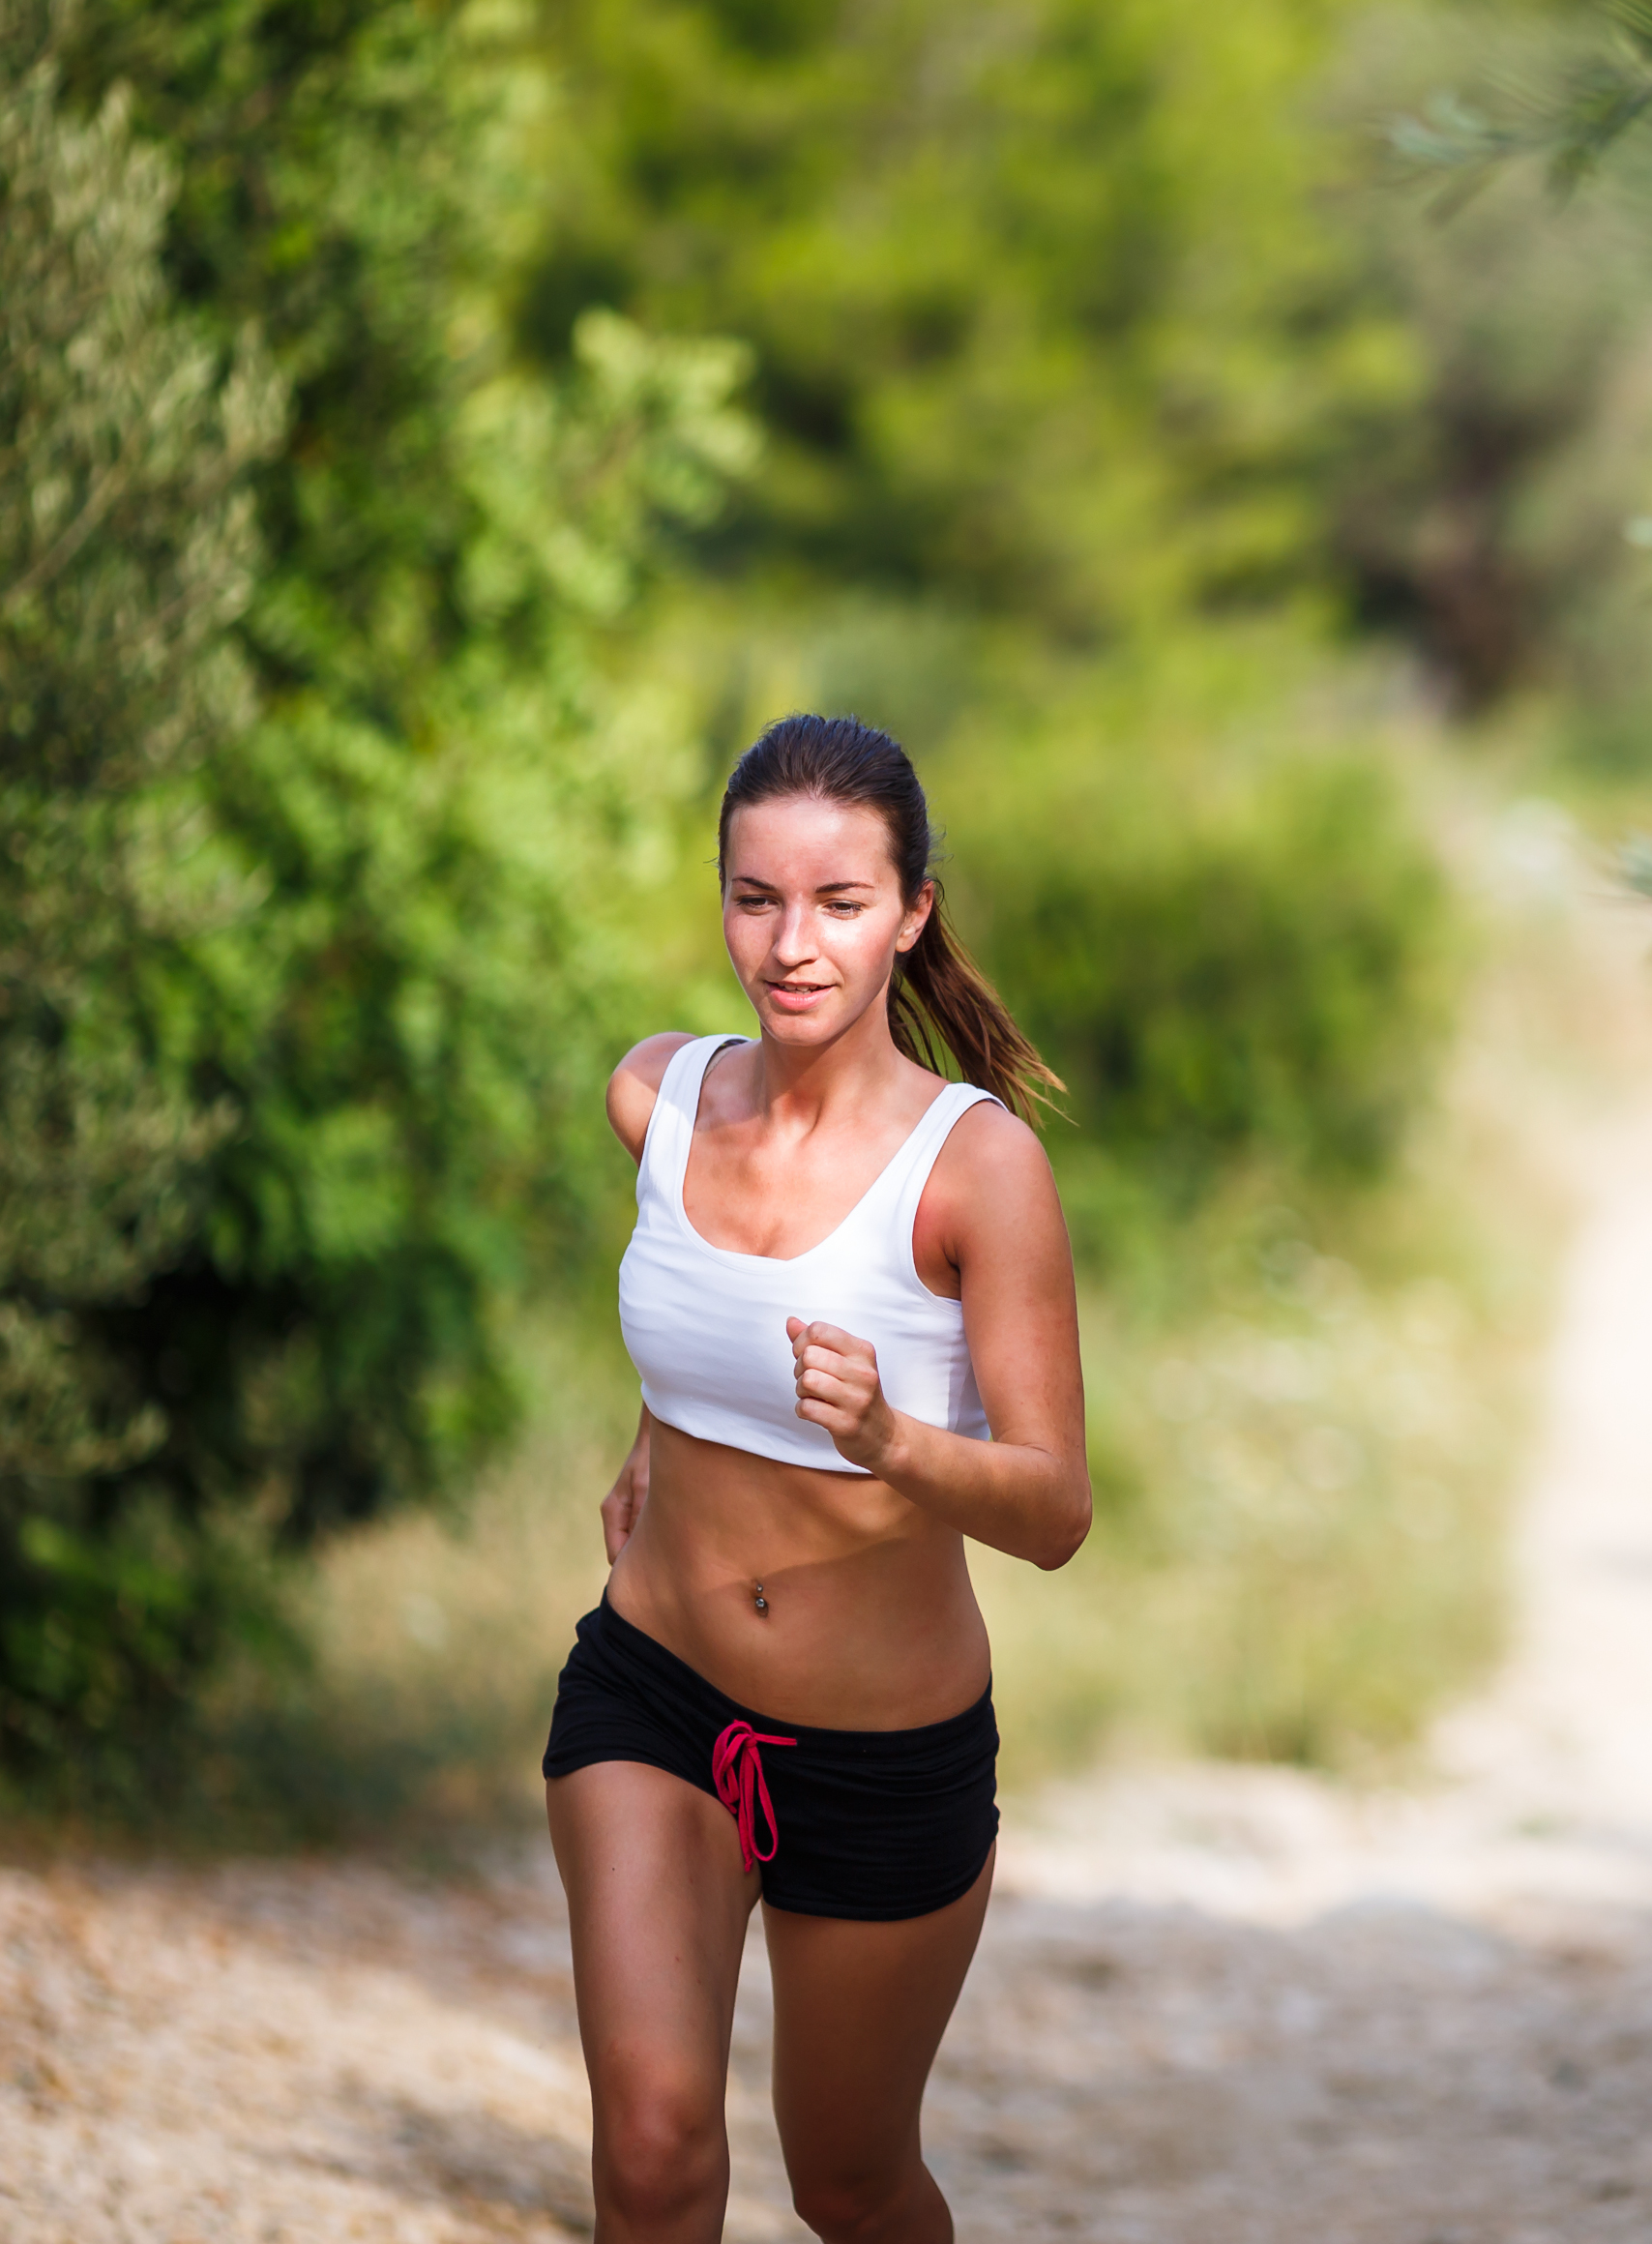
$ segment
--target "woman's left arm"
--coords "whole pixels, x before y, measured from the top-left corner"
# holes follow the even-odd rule
[[[798,1415],[826,1429],[841,1456],[967,1536],[1049,1570],[1064,1565],[1083,1542],[1092,1519],[1075,1290],[1069,1239],[1047,1160],[1034,1133],[1000,1108],[982,1104],[956,1126],[926,1189],[921,1221],[958,1273],[970,1354],[993,1439],[988,1444],[937,1429],[892,1408],[883,1395],[872,1344],[828,1324],[787,1320],[796,1361]]]

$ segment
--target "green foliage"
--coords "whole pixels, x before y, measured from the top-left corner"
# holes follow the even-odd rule
[[[1088,643],[1191,605],[1269,599],[1312,577],[1324,557],[1316,492],[1323,464],[1367,409],[1404,386],[1403,344],[1359,299],[1342,243],[1310,215],[1318,153],[1300,112],[1343,9],[1266,0],[1227,13],[1164,0],[1102,7],[1050,0],[1009,11],[987,0],[946,7],[887,0],[852,10],[812,1],[760,12],[685,0],[561,0],[544,12],[544,46],[563,77],[556,127],[523,157],[543,178],[544,241],[520,280],[518,325],[525,344],[556,363],[579,308],[599,302],[669,326],[741,334],[755,351],[754,393],[771,433],[770,466],[717,541],[724,567],[777,560],[813,575],[940,592]]]
[[[303,101],[254,137],[286,245],[245,177],[206,199],[223,267],[196,253],[192,310],[171,301],[158,255],[177,173],[164,154],[133,142],[126,97],[109,94],[85,123],[60,99],[56,20],[20,6],[5,15],[0,105],[0,651],[9,856],[0,862],[0,1093],[8,1125],[0,1166],[0,1751],[38,1771],[102,1736],[114,1768],[187,1714],[196,1681],[237,1636],[278,1634],[268,1552],[398,1500],[452,1490],[515,1419],[508,1309],[595,1220],[597,1091],[631,963],[590,903],[653,814],[635,761],[652,743],[589,659],[646,572],[658,524],[704,516],[749,440],[724,404],[740,357],[725,345],[661,345],[611,317],[586,320],[557,388],[515,376],[484,315],[447,294],[461,259],[480,125],[437,26],[391,71],[382,39],[418,27],[369,11],[335,68],[340,130],[320,152]],[[80,15],[66,74],[77,86],[155,23],[112,10]],[[169,45],[208,81],[257,18],[207,9]],[[270,291],[290,404],[245,327],[260,255],[294,285]],[[415,115],[443,126],[393,163],[385,153]],[[461,364],[449,321],[464,315],[478,340]],[[245,262],[222,231],[236,213],[249,233]],[[202,151],[180,136],[186,180]]]
[[[1551,192],[1568,196],[1652,111],[1652,11],[1643,0],[1615,0],[1597,14],[1598,35],[1524,81],[1503,74],[1490,102],[1436,87],[1419,114],[1401,114],[1390,129],[1394,153],[1414,176],[1433,188],[1435,204],[1447,216],[1460,210],[1515,161],[1541,159]]]
[[[66,84],[84,103],[116,81],[131,87],[134,124],[174,152],[181,185],[169,226],[165,263],[180,295],[222,337],[254,317],[292,396],[291,437],[259,481],[265,562],[244,636],[275,699],[316,689],[332,707],[417,746],[428,731],[428,694],[479,652],[575,693],[587,622],[621,608],[661,523],[714,512],[724,473],[750,451],[741,427],[720,408],[743,363],[726,345],[661,346],[612,323],[585,325],[563,385],[516,384],[494,307],[516,239],[514,148],[526,86],[460,9],[407,0],[349,0],[325,10],[296,10],[270,0],[82,0],[67,39]]]
[[[1355,585],[1359,613],[1420,643],[1460,706],[1478,711],[1518,687],[1560,688],[1577,703],[1603,712],[1643,699],[1649,688],[1639,566],[1624,541],[1625,525],[1644,501],[1652,415],[1643,361],[1652,299],[1639,231],[1618,198],[1596,193],[1558,203],[1533,168],[1503,164],[1475,172],[1477,191],[1447,209],[1389,185],[1351,213],[1372,303],[1385,303],[1414,342],[1411,393],[1376,417],[1327,487],[1335,546]],[[1343,66],[1340,105],[1363,121],[1403,110],[1431,86],[1487,73],[1485,25],[1450,15],[1382,20],[1360,36]],[[1514,20],[1499,33],[1494,70],[1516,103],[1589,68],[1595,44],[1578,33]]]
[[[970,889],[991,899],[984,948],[1000,984],[1071,1087],[1075,1118],[1117,1159],[1167,1177],[1206,1177],[1226,1159],[1261,1150],[1310,1170],[1371,1175],[1392,1152],[1431,1059],[1427,1026],[1444,902],[1439,872],[1419,847],[1390,782],[1373,764],[1340,760],[1271,770],[1255,784],[1191,795],[1178,810],[1162,789],[1132,789],[1101,775],[1043,797],[1037,827],[1002,835],[1001,855],[971,853]],[[1081,839],[1051,853],[1051,834]]]
[[[1294,709],[1283,691],[1291,651],[1277,634],[1227,643],[1212,635],[1173,643],[1074,702],[1056,699],[1008,755],[995,728],[941,765],[940,795],[949,812],[950,889],[964,928],[1014,1009],[1068,1083],[1074,1132],[1055,1127],[1050,1137],[1078,1240],[1110,1259],[1107,1232],[1143,1190],[1166,1210],[1185,1210],[1229,1171],[1258,1163],[1320,1184],[1370,1180],[1385,1170],[1426,1088],[1449,1009],[1452,913],[1442,873],[1391,763],[1303,699]]]
[[[1652,431],[1639,354],[1650,304],[1634,233],[1592,197],[1558,223],[1536,178],[1507,179],[1444,226],[1367,162],[1390,119],[1452,80],[1511,85],[1509,133],[1554,136],[1578,103],[1578,133],[1627,130],[1645,65],[1634,19],[1612,54],[1549,11],[1513,10],[1495,27],[1466,13],[1254,6],[1225,17],[1156,7],[799,7],[759,41],[742,14],[687,0],[567,1],[545,12],[544,46],[564,75],[559,127],[522,156],[544,180],[545,239],[516,282],[523,345],[557,364],[577,310],[593,302],[751,339],[772,461],[707,550],[731,575],[781,563],[798,589],[848,582],[1022,618],[1072,642],[1115,644],[1197,613],[1298,597],[1419,648],[1459,708],[1480,710],[1514,689],[1555,686],[1601,709],[1638,702],[1649,689],[1623,523]]]
[[[172,315],[155,259],[171,188],[165,162],[131,145],[123,104],[113,99],[84,127],[63,119],[47,58],[0,89],[0,1753],[52,1748],[59,1724],[101,1726],[120,1705],[164,1698],[192,1655],[221,1639],[222,1615],[204,1588],[204,1545],[157,1561],[135,1520],[114,1528],[96,1492],[120,1475],[146,1475],[165,1438],[166,1416],[99,1326],[108,1314],[134,1314],[200,1216],[203,1167],[232,1127],[228,1107],[168,1064],[146,990],[146,970],[191,936],[195,900],[159,877],[190,837],[183,787],[248,718],[251,694],[223,629],[248,604],[253,549],[246,469],[279,439],[280,392],[250,343],[226,369],[195,328]]]
[[[603,1203],[600,1083],[634,1002],[631,960],[597,901],[651,808],[622,707],[597,715],[568,664],[572,619],[623,605],[637,559],[636,516],[663,491],[681,505],[703,498],[692,435],[715,441],[728,354],[665,351],[614,321],[584,331],[580,376],[555,400],[503,378],[466,400],[455,461],[478,506],[457,593],[476,619],[460,654],[426,684],[416,741],[343,711],[318,689],[288,694],[205,789],[220,850],[237,881],[260,885],[256,908],[192,944],[168,990],[192,1067],[233,1099],[244,1123],[215,1167],[216,1198],[197,1246],[119,1337],[188,1397],[234,1398],[233,1409],[181,1410],[170,1462],[192,1491],[257,1486],[283,1537],[301,1540],[399,1495],[452,1489],[514,1420],[507,1311],[559,1257],[575,1262]],[[546,627],[516,647],[512,633],[536,608]]]

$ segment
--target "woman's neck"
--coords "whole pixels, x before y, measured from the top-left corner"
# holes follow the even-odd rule
[[[759,1110],[770,1120],[811,1129],[851,1111],[864,1114],[871,1105],[900,1091],[910,1065],[896,1048],[888,1023],[886,996],[881,994],[860,1019],[826,1045],[805,1048],[784,1045],[765,1032],[757,1047],[754,1090]]]

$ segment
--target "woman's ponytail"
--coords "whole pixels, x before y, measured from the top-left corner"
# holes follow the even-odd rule
[[[912,951],[898,957],[888,998],[891,1032],[899,1050],[919,1064],[944,1074],[942,1052],[950,1054],[963,1079],[992,1093],[1029,1122],[1066,1087],[1042,1058],[950,927],[938,880],[930,914]],[[719,868],[725,881],[729,822],[735,809],[797,793],[874,809],[885,820],[905,903],[914,904],[930,871],[934,841],[922,785],[902,749],[890,736],[852,719],[795,714],[773,723],[738,760],[725,791],[720,818]]]
[[[1029,1123],[1066,1088],[1015,1020],[1004,1002],[951,929],[938,881],[931,912],[912,951],[898,958],[889,994],[890,1027],[898,1048],[920,1064],[944,1073],[934,1041],[951,1053],[964,1080],[991,1092]]]

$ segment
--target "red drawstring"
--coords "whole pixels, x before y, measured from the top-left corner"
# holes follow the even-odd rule
[[[749,1874],[757,1863],[773,1861],[778,1848],[778,1828],[757,1748],[762,1744],[789,1747],[796,1745],[796,1739],[756,1733],[744,1720],[729,1724],[716,1740],[713,1751],[713,1779],[718,1797],[736,1818],[745,1871]],[[770,1833],[770,1844],[766,1853],[757,1847],[755,1828],[755,1799],[759,1797]]]

